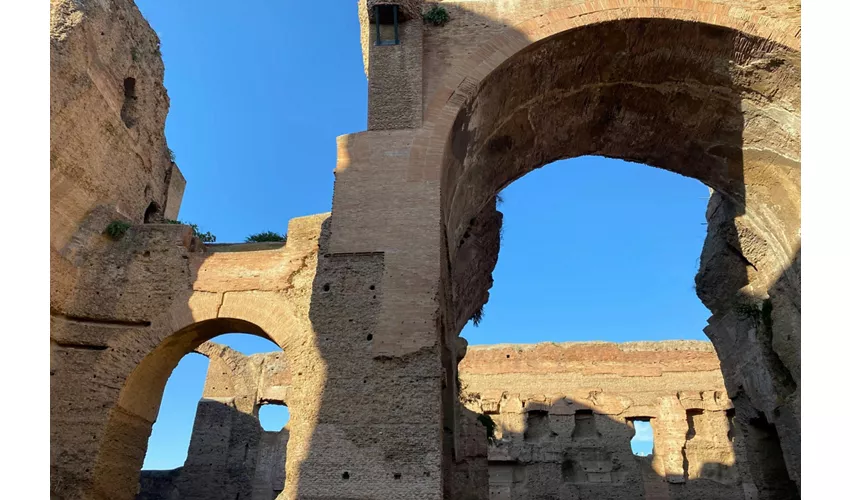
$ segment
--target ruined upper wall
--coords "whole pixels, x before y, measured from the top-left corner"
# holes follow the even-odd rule
[[[754,486],[737,464],[747,461],[744,450],[734,442],[733,409],[725,390],[719,362],[710,343],[691,341],[614,343],[601,342],[519,345],[470,346],[459,368],[462,402],[472,411],[489,415],[496,425],[495,440],[488,448],[490,499],[550,498],[592,498],[743,499],[745,489],[754,491]],[[636,420],[653,422],[654,450],[650,457],[635,457],[630,448]]]
[[[710,343],[697,341],[665,341],[661,342],[635,342],[619,344],[604,342],[549,343],[523,345],[509,344],[468,347],[466,355],[459,365],[460,378],[468,393],[479,393],[485,410],[492,404],[498,407],[503,394],[510,394],[525,400],[549,400],[553,403],[559,399],[566,399],[604,414],[653,417],[658,414],[658,398],[668,396],[701,402],[696,404],[724,410],[731,407],[728,401],[718,359]]]
[[[186,181],[171,159],[164,132],[169,99],[163,84],[164,69],[158,37],[131,0],[52,0],[50,30],[51,88],[50,92],[51,178],[51,267],[55,269],[52,290],[54,309],[61,309],[62,295],[72,287],[73,263],[67,261],[81,243],[75,236],[84,221],[97,206],[107,206],[113,214],[106,219],[124,219],[141,224],[149,207],[160,216],[177,217]]]
[[[366,74],[370,81],[369,102],[370,116],[381,117],[369,122],[369,130],[411,127],[412,117],[439,118],[439,110],[449,98],[461,102],[476,94],[482,76],[498,66],[503,59],[512,54],[512,40],[521,38],[532,42],[546,34],[547,28],[569,19],[571,27],[623,18],[648,17],[672,18],[708,22],[722,26],[739,25],[747,30],[799,48],[800,5],[799,1],[775,0],[655,0],[615,0],[603,1],[581,0],[530,0],[516,1],[486,0],[439,0],[420,3],[392,2],[424,13],[435,4],[447,9],[450,21],[440,27],[421,22],[421,15],[413,25],[402,23],[403,28],[415,27],[414,31],[400,31],[401,44],[394,47],[376,47],[374,41],[375,24],[371,22],[369,8],[375,2],[358,0],[361,29],[361,44]],[[422,110],[409,109],[399,114],[398,96],[384,90],[388,86],[397,86],[400,73],[420,87],[419,101],[410,99],[405,102],[412,107],[421,106]],[[418,57],[422,71],[416,71],[401,62],[415,63]],[[431,104],[434,109],[434,116],[427,115]],[[559,30],[550,30],[549,35]]]
[[[227,346],[208,341],[200,345],[195,351],[208,357],[210,361],[202,397],[206,399],[232,400],[236,408],[243,412],[256,415],[260,404],[287,404],[287,396],[292,380],[292,376],[286,359],[282,351],[245,355]]]

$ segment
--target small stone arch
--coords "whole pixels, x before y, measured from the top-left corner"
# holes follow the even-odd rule
[[[90,494],[95,498],[134,499],[139,482],[139,477],[153,423],[156,419],[166,382],[181,358],[217,335],[237,332],[260,336],[278,345],[286,356],[288,348],[296,344],[295,350],[310,349],[310,342],[295,342],[295,338],[305,338],[298,322],[291,319],[292,311],[284,304],[276,303],[265,294],[253,295],[249,292],[233,292],[234,302],[225,301],[212,310],[198,305],[211,294],[197,292],[185,311],[172,311],[167,321],[175,327],[174,332],[157,341],[137,336],[131,340],[138,345],[155,345],[134,368],[121,388],[116,403],[110,411],[98,451]],[[316,391],[311,382],[324,383],[323,373],[319,368],[303,386],[304,392]],[[290,427],[293,435],[312,432],[312,425],[304,425],[293,418]],[[292,460],[286,467],[296,471],[299,464]]]

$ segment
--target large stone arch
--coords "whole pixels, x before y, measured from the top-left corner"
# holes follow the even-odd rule
[[[333,252],[384,251],[384,300],[372,350],[375,357],[403,357],[440,343],[442,367],[450,380],[465,345],[456,335],[470,315],[485,302],[498,249],[500,217],[493,202],[497,191],[524,173],[558,159],[589,154],[608,155],[661,167],[700,179],[715,190],[707,212],[709,233],[698,278],[698,294],[714,313],[707,330],[723,363],[726,384],[742,422],[769,423],[780,437],[789,475],[799,484],[799,183],[799,88],[800,8],[797,2],[693,1],[654,1],[440,2],[451,18],[445,26],[430,26],[415,18],[402,24],[400,46],[376,47],[368,9],[382,1],[361,0],[361,39],[369,84],[369,130],[339,138],[330,247]],[[522,118],[519,92],[541,93],[538,84],[553,83],[559,68],[565,85],[584,77],[586,101],[545,111],[575,134],[584,128],[583,148],[549,131],[549,147],[535,147],[536,131]],[[458,430],[454,384],[445,384],[442,396],[443,429]],[[542,56],[540,52],[584,38],[571,55],[574,72],[565,71],[562,59]],[[462,437],[456,433],[444,444],[444,471],[459,463]],[[647,140],[651,117],[662,118],[671,141]],[[700,108],[707,97],[723,119],[701,124]],[[652,69],[653,49],[679,64]],[[631,137],[622,129],[630,112],[643,136]],[[645,99],[665,86],[672,100]],[[642,51],[643,63],[627,64],[631,49]],[[629,45],[628,29],[647,32]],[[617,83],[623,88],[610,92],[588,92]],[[603,144],[593,145],[592,139],[608,133]],[[496,154],[477,155],[488,144]],[[626,53],[619,62],[612,60],[618,49]]]
[[[789,476],[799,484],[799,403],[800,101],[800,62],[797,39],[790,31],[776,33],[717,14],[713,6],[705,16],[660,9],[616,9],[590,13],[578,20],[558,20],[561,14],[540,16],[525,27],[539,26],[528,40],[516,33],[501,36],[501,50],[480,49],[471,59],[485,58],[462,78],[457,89],[430,97],[420,143],[428,169],[440,155],[440,206],[443,255],[442,320],[450,336],[457,334],[472,314],[486,302],[499,247],[501,216],[494,200],[500,189],[532,170],[560,159],[592,154],[640,162],[701,180],[714,191],[708,210],[709,230],[696,283],[699,296],[713,313],[707,333],[718,349],[728,389],[742,410],[739,419],[758,423],[765,420],[777,428]],[[767,491],[770,478],[761,478],[763,490]]]
[[[801,32],[798,7],[795,16],[785,18],[772,15],[776,10],[785,15],[794,10],[785,2],[775,2],[770,11],[763,5],[755,6],[749,2],[712,2],[700,0],[588,0],[553,2],[555,6],[548,10],[509,13],[515,20],[506,21],[510,28],[492,35],[467,55],[452,61],[451,65],[424,79],[430,80],[423,101],[423,132],[414,140],[410,174],[419,176],[418,160],[425,160],[431,169],[440,164],[443,151],[442,141],[448,136],[453,122],[463,103],[473,96],[481,82],[494,70],[511,57],[533,44],[573,29],[610,21],[634,19],[655,19],[689,21],[726,28],[774,42],[799,52]]]

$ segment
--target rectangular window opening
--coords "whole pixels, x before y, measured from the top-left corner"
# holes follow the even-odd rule
[[[632,453],[637,456],[644,457],[653,455],[654,449],[654,430],[651,423],[651,418],[647,417],[636,417],[628,419],[634,427],[635,433],[630,443],[631,445]]]
[[[374,8],[376,31],[376,45],[381,46],[400,45],[399,32],[398,5],[376,5]],[[392,27],[392,38],[382,38],[382,35],[386,36],[390,24]]]

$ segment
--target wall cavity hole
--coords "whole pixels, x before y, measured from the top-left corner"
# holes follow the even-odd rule
[[[330,285],[326,283],[326,284],[323,285],[323,290],[326,292],[330,290]]]
[[[367,341],[371,341],[373,338],[373,334],[367,334],[367,338],[366,336]]]
[[[121,120],[125,123],[126,127],[131,128],[136,124],[137,119],[136,100],[137,102],[136,87],[136,82],[135,78],[129,77],[124,79],[124,102],[121,111]]]
[[[143,254],[144,257],[150,257],[150,251],[145,251]]]
[[[342,477],[345,481],[346,480],[350,478],[350,476],[349,472],[346,471],[342,473]]]
[[[505,356],[507,357],[505,358],[508,358],[509,360],[510,356],[509,354]]]
[[[399,473],[395,473],[394,475],[394,479],[397,480],[401,479],[402,475]]]
[[[271,403],[261,405],[258,412],[258,418],[264,431],[281,432],[290,420],[290,412],[286,405]]]
[[[369,289],[371,290],[375,290],[375,285],[370,285]]]

